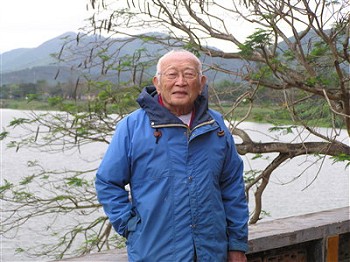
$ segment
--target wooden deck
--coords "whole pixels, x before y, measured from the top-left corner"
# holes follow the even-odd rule
[[[274,220],[258,223],[249,227],[249,250],[248,254],[258,253],[266,250],[270,250],[293,245],[327,237],[333,235],[348,233],[350,232],[350,208],[348,207],[331,210]],[[105,261],[124,262],[128,261],[126,249],[124,248],[110,251],[87,255],[85,256],[61,260],[59,261],[82,261],[86,262]]]

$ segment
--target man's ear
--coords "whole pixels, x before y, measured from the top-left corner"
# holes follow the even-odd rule
[[[159,90],[160,92],[159,87],[159,80],[157,76],[154,76],[152,80],[153,85],[155,86],[158,94],[159,94]]]
[[[202,75],[200,80],[201,90],[200,88],[200,92],[201,94],[205,86],[207,81],[207,77],[204,75]]]

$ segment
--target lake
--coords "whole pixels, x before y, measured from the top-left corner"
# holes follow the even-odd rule
[[[344,164],[340,163],[332,164],[332,160],[325,159],[314,164],[316,158],[312,156],[301,156],[286,163],[272,174],[270,181],[263,195],[263,209],[270,214],[265,220],[280,218],[336,208],[349,206],[349,169],[345,169]],[[91,144],[74,151],[65,151],[58,154],[50,154],[33,149],[21,149],[17,152],[13,149],[7,149],[6,144],[12,139],[10,137],[1,142],[1,183],[4,179],[15,181],[32,174],[33,170],[28,168],[27,161],[37,160],[43,165],[51,169],[85,169],[97,167],[107,147],[105,144]],[[45,218],[41,217],[21,226],[18,231],[7,234],[1,236],[1,254],[0,261],[47,261],[49,259],[28,257],[22,254],[15,255],[15,249],[20,246],[38,245],[51,240],[47,237],[43,237],[42,230],[46,227]],[[266,130],[272,126],[267,124],[243,123],[240,127],[247,131],[255,141],[268,141],[299,142],[305,138],[309,141],[318,141],[300,128],[300,133],[295,139],[295,134],[285,134],[277,132],[270,133]],[[253,155],[249,154],[243,157],[246,172],[251,169],[256,170],[263,169],[277,154],[271,154],[265,159],[252,160]],[[6,127],[11,119],[25,116],[30,111],[22,111],[1,109],[1,124],[2,128]],[[341,135],[343,142],[349,144],[349,139],[345,131]],[[75,219],[67,215],[61,223],[69,223],[69,219]],[[319,129],[325,134],[331,135],[328,129]],[[5,211],[7,203],[1,203],[1,208]],[[22,131],[16,130],[15,136],[21,135]],[[251,196],[250,201],[250,207],[252,210],[253,199]],[[239,138],[235,138],[237,143],[241,142]]]

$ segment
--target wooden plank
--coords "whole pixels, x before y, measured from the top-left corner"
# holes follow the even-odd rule
[[[307,242],[307,241],[318,240],[326,241],[328,236],[333,236],[350,232],[350,211],[348,207],[330,210],[298,216],[278,219],[259,223],[249,226],[249,250],[248,254],[252,254],[265,251]],[[60,261],[115,261],[122,262],[127,261],[127,253],[125,248],[84,256],[61,260]],[[333,260],[334,244],[335,240],[330,238],[329,243],[330,252],[333,252],[328,261],[339,261],[337,260]],[[253,261],[261,261],[261,258],[257,258]],[[325,245],[320,246],[324,248]]]
[[[344,208],[341,208],[314,213],[298,216],[283,218],[265,222],[258,223],[249,227],[249,253],[253,253],[260,252],[265,250],[274,249],[282,247],[324,238],[331,235],[339,235],[350,231],[350,211],[348,206]]]
[[[327,262],[331,262],[338,261],[339,247],[339,235],[334,235],[336,236],[331,236],[327,238]]]

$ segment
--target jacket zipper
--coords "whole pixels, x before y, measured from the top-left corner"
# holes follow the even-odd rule
[[[214,123],[216,121],[213,119],[199,124],[191,129],[190,129],[188,125],[184,124],[164,124],[154,125],[154,123],[151,123],[151,127],[154,128],[158,129],[159,128],[179,127],[183,127],[186,128],[187,135],[187,139],[188,141],[191,135],[194,130],[200,127]]]
[[[214,123],[216,121],[213,119],[208,121],[207,121],[200,124],[196,126],[191,129],[190,129],[188,125],[184,124],[162,124],[156,125],[153,123],[151,123],[151,127],[154,128],[159,128],[176,127],[183,127],[189,130],[191,134],[195,129],[196,129],[200,127]]]

